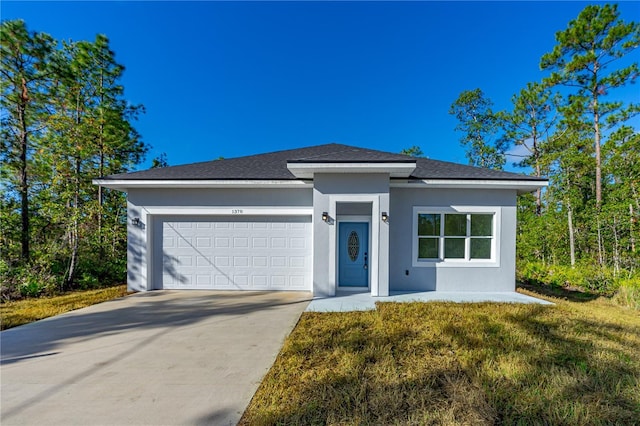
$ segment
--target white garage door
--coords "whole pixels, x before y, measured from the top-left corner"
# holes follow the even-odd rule
[[[155,259],[162,258],[161,284],[159,288],[170,289],[272,290],[301,290],[310,291],[312,287],[311,217],[273,217],[219,216],[215,217],[172,217],[160,218],[157,224],[162,233],[162,253]]]

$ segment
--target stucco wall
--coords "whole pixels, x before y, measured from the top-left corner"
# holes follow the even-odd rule
[[[235,189],[231,188],[211,189],[204,189],[188,188],[186,189],[146,189],[130,190],[128,194],[128,201],[136,205],[153,206],[284,206],[299,206],[312,207],[312,188],[288,188],[284,189],[270,188],[259,189],[243,188]]]
[[[145,209],[149,207],[176,207],[180,208],[201,207],[313,207],[313,259],[314,295],[329,296],[336,294],[336,217],[338,213],[354,214],[364,212],[362,205],[351,207],[343,204],[339,212],[336,207],[346,202],[371,203],[371,240],[378,259],[375,265],[371,257],[371,291],[373,295],[386,295],[389,291],[412,290],[469,291],[513,291],[515,286],[516,190],[477,190],[390,188],[387,174],[316,174],[313,188],[287,189],[146,189],[130,190],[128,194],[128,287],[133,291],[147,290],[147,276],[151,276],[147,252],[153,248],[153,222]],[[498,206],[500,210],[500,262],[498,267],[464,267],[460,268],[438,265],[431,267],[412,267],[413,221],[413,206],[447,207],[452,205],[461,206]],[[326,211],[332,216],[329,223],[321,221],[321,214]],[[389,223],[382,222],[380,216],[383,211],[389,213]],[[133,218],[140,218],[140,225],[132,225]]]
[[[390,195],[390,248],[389,262],[390,266],[389,277],[391,291],[411,290],[416,291],[513,291],[515,287],[515,242],[516,220],[516,190],[474,190],[391,188]],[[447,207],[452,206],[498,206],[500,210],[500,241],[499,266],[479,267],[455,267],[439,264],[432,267],[412,267],[413,255],[412,251],[413,245],[413,206]]]
[[[336,287],[336,227],[337,204],[347,202],[371,203],[371,240],[370,286],[372,295],[388,295],[388,252],[389,230],[388,225],[380,220],[380,212],[389,210],[389,179],[388,174],[315,174],[314,179],[313,204],[314,208],[314,295],[321,296],[330,296],[335,295]],[[328,212],[332,219],[328,222],[323,222],[320,218],[323,212]],[[378,261],[373,261],[376,256]]]
[[[150,241],[148,241],[146,236],[147,220],[141,207],[132,203],[128,199],[127,204],[127,286],[129,291],[143,291],[147,290],[147,276],[148,272],[147,255],[149,248]],[[132,222],[136,217],[141,222],[135,226]]]

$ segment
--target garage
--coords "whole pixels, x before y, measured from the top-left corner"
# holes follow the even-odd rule
[[[154,255],[154,259],[163,259],[155,268],[155,288],[172,289],[266,290],[291,290],[312,291],[312,229],[310,216],[196,216],[192,217],[170,216],[156,217],[155,225],[155,235],[162,244],[155,244],[156,249],[163,251]]]

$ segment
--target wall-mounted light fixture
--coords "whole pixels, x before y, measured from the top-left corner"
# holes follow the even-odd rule
[[[140,224],[140,218],[138,217],[134,217],[132,220],[132,224],[135,226],[139,226]]]
[[[383,222],[387,222],[388,220],[388,213],[386,212],[382,212],[381,214],[381,218]]]
[[[326,212],[322,212],[322,219],[324,222],[328,222],[329,218],[328,212],[324,211]]]

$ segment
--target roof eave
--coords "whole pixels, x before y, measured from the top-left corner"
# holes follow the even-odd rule
[[[400,182],[391,182],[389,187],[408,188],[423,188],[446,189],[454,188],[461,189],[511,189],[516,190],[518,194],[530,193],[548,186],[549,180],[503,179],[419,179]]]
[[[94,179],[92,183],[107,188],[120,190],[125,192],[129,189],[146,188],[257,188],[297,188],[312,187],[313,183],[298,179],[294,180],[221,180],[204,179],[200,180],[196,179],[166,179],[162,180],[140,179]]]

